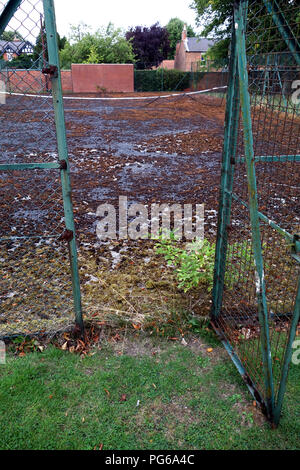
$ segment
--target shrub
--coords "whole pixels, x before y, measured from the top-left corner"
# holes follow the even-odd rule
[[[185,72],[177,70],[172,70],[158,69],[156,70],[135,70],[135,91],[140,92],[170,91],[182,91],[189,88],[192,78],[192,74],[189,72]]]
[[[177,277],[178,283],[178,287],[186,292],[191,289],[198,286],[199,284],[203,284],[207,286],[208,291],[211,291],[213,286],[215,250],[215,244],[211,243],[207,239],[190,243],[183,247],[178,246],[174,238],[167,240],[162,237],[156,245],[156,250],[158,254],[162,254],[167,262],[168,266],[174,267]]]

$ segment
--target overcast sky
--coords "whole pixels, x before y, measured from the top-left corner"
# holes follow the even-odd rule
[[[192,0],[110,0],[55,0],[57,23],[58,30],[61,35],[67,35],[69,31],[69,24],[77,24],[82,21],[96,29],[101,26],[106,26],[110,21],[117,27],[126,29],[130,26],[142,25],[149,26],[159,21],[162,26],[166,25],[172,17],[178,17],[190,24],[198,31],[195,25],[195,11],[188,6],[192,3]]]

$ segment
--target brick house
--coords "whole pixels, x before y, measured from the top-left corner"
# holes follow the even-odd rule
[[[33,52],[33,48],[32,44],[28,41],[22,41],[18,40],[10,41],[0,40],[0,57],[1,57],[6,61],[10,61],[19,56],[22,54],[32,54]]]
[[[196,69],[196,64],[205,60],[205,55],[210,47],[214,45],[216,41],[209,39],[205,38],[187,37],[187,29],[185,24],[182,34],[182,38],[181,41],[177,43],[175,60],[174,67],[175,69],[185,71],[191,71]]]
[[[162,68],[166,70],[170,70],[174,69],[174,60],[163,60],[159,66],[157,67],[153,67],[153,69],[155,69]]]

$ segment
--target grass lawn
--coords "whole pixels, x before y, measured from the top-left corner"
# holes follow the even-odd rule
[[[300,385],[300,367],[292,365],[281,423],[277,430],[272,430],[255,407],[242,381],[222,347],[212,339],[189,338],[188,345],[175,344],[163,339],[141,336],[129,337],[113,345],[107,343],[99,350],[84,358],[50,346],[41,353],[30,353],[23,357],[16,357],[9,352],[6,366],[0,364],[0,449],[93,449],[103,445],[104,450],[147,450],[242,449],[300,449],[300,412],[299,407]],[[213,348],[212,352],[206,351],[209,346]]]

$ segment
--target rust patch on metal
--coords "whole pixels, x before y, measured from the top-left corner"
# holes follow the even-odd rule
[[[58,76],[58,70],[57,66],[53,65],[49,65],[49,66],[42,69],[42,73],[46,75],[50,75],[52,79],[53,78],[57,78]]]
[[[60,160],[60,169],[63,170],[67,170],[68,167],[67,162],[66,160]]]
[[[59,238],[59,241],[65,241],[69,242],[73,240],[74,235],[73,231],[69,230],[65,230]]]

